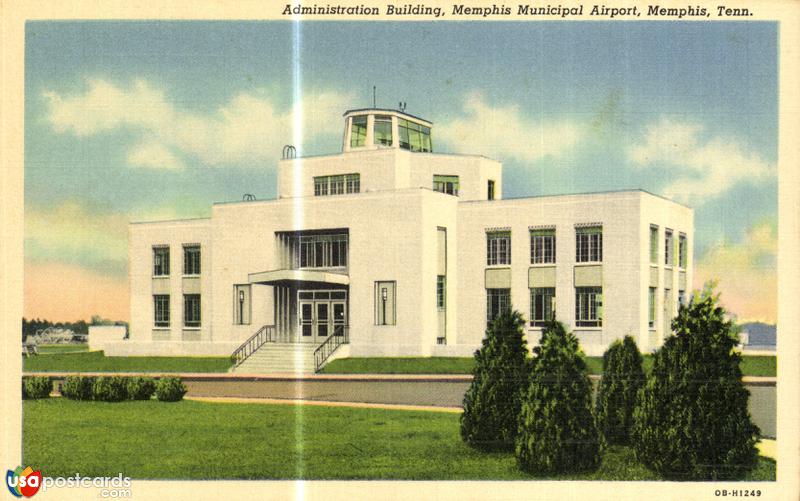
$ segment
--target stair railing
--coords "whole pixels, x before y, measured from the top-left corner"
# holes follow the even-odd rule
[[[322,367],[330,356],[343,344],[349,344],[349,326],[336,326],[333,334],[326,339],[321,345],[316,348],[314,352],[315,372],[319,372]]]
[[[231,357],[235,367],[239,366],[265,343],[276,341],[276,330],[274,325],[264,325],[234,351]]]

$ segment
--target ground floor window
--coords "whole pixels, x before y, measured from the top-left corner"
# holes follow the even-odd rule
[[[154,295],[154,325],[157,327],[169,327],[170,323],[170,314],[169,295]]]
[[[576,287],[575,316],[576,327],[598,327],[602,325],[602,287]]]
[[[199,294],[184,294],[184,327],[201,327],[201,299]]]
[[[555,288],[530,288],[531,309],[530,326],[543,326],[548,322],[553,320],[555,316]]]
[[[396,325],[396,281],[377,281],[375,284],[375,325]]]
[[[510,289],[486,289],[487,293],[487,326],[491,324],[494,319],[501,313],[506,310],[510,309],[511,302],[510,301]]]
[[[651,329],[655,327],[656,307],[656,288],[650,286],[648,296],[648,325]]]

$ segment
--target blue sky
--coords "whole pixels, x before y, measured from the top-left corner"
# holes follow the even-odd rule
[[[80,276],[112,281],[123,291],[126,279],[125,220],[209,215],[211,202],[240,199],[245,191],[267,199],[275,194],[275,168],[282,144],[298,142],[290,124],[298,113],[303,119],[302,155],[339,152],[343,110],[372,105],[372,85],[376,85],[379,106],[393,107],[401,100],[408,103],[408,111],[433,121],[436,151],[484,154],[504,162],[505,197],[640,188],[676,199],[696,208],[696,260],[699,278],[709,278],[735,264],[742,272],[720,279],[724,297],[734,298],[740,317],[774,318],[774,300],[748,312],[748,279],[774,272],[777,177],[778,71],[777,23],[587,22],[371,22],[127,22],[31,22],[26,29],[26,189],[26,291],[39,296],[45,285],[37,268],[58,263]],[[76,231],[95,244],[74,242]],[[34,301],[26,301],[26,314],[35,314]]]

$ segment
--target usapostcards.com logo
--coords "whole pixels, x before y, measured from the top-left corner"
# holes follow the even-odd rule
[[[9,490],[15,497],[31,497],[37,493],[40,487],[42,480],[42,475],[40,470],[33,470],[29,465],[25,468],[18,466],[14,471],[8,470],[6,476],[6,483]]]

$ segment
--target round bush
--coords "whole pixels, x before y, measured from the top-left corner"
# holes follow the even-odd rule
[[[52,390],[53,385],[49,377],[45,376],[31,376],[23,378],[22,393],[23,399],[33,399],[48,398]]]
[[[94,378],[82,376],[67,376],[61,386],[61,395],[66,398],[76,400],[91,400],[92,398]]]
[[[637,459],[666,478],[682,480],[711,480],[740,478],[757,464],[756,444],[760,430],[751,421],[747,406],[749,392],[741,382],[740,355],[732,350],[738,342],[735,329],[724,309],[718,306],[718,297],[708,285],[700,296],[696,295],[689,306],[681,307],[671,326],[676,335],[670,336],[654,356],[653,369],[644,386],[638,393],[632,433],[632,440]]]
[[[186,387],[178,377],[165,377],[159,379],[156,384],[155,390],[156,398],[160,401],[173,402],[182,400],[183,397],[187,391]]]
[[[596,410],[599,427],[607,443],[616,444],[627,444],[633,422],[633,414],[638,390],[643,386],[645,377],[642,367],[642,357],[632,337],[626,336],[622,341],[616,340],[603,355],[603,373],[600,383],[596,403]]]
[[[577,338],[566,331],[563,325],[557,322],[552,322],[544,328],[539,346],[534,348],[535,358],[529,387],[522,402],[516,446],[517,463],[522,470],[535,474],[551,474],[594,470],[599,466],[603,444],[592,410],[592,388],[586,365],[581,355]]]
[[[102,376],[95,379],[92,389],[93,400],[111,402],[118,402],[127,399],[127,387],[125,378],[118,376]]]
[[[460,432],[463,440],[471,446],[485,450],[513,450],[522,393],[527,386],[530,361],[524,335],[523,327],[525,322],[520,313],[507,311],[499,315],[492,323],[483,341],[482,347],[476,351],[472,383],[465,394],[463,402],[464,411],[460,418]]]
[[[132,377],[127,379],[127,390],[128,398],[135,400],[150,400],[155,390],[155,382],[153,378],[145,377]]]

